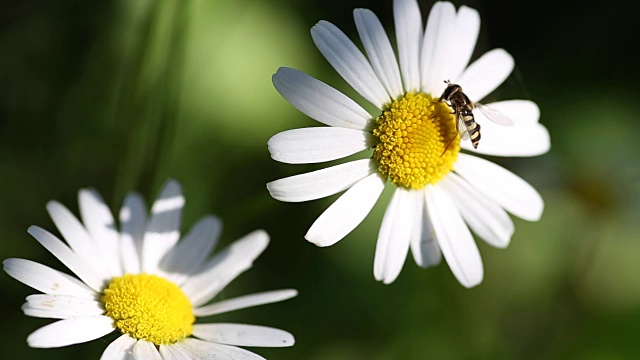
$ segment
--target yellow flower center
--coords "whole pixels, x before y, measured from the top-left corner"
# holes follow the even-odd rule
[[[192,334],[192,326],[195,320],[190,301],[178,286],[169,281],[154,275],[144,274],[127,274],[121,277],[114,278],[105,289],[102,298],[106,311],[106,315],[112,318],[116,327],[123,333],[138,339],[144,339],[157,345],[174,343]]]
[[[387,107],[379,117],[375,120],[376,124],[373,134],[379,141],[375,149],[373,157],[379,164],[379,171],[388,177],[393,184],[410,189],[420,189],[427,185],[436,183],[452,170],[460,149],[459,144],[460,140],[456,128],[456,120],[450,107],[444,103],[424,93],[407,93]]]

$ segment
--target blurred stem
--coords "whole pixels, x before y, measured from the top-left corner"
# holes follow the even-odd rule
[[[165,109],[160,115],[162,124],[158,138],[161,140],[161,145],[158,150],[158,157],[153,175],[158,186],[165,182],[167,178],[173,176],[172,170],[166,170],[166,166],[171,164],[178,118],[181,91],[184,72],[183,70],[186,51],[185,51],[187,35],[187,26],[190,2],[180,1],[178,2],[164,2],[171,4],[177,4],[174,13],[172,25],[172,30],[170,34],[169,53],[167,57],[167,70],[164,77],[165,83]]]
[[[135,54],[129,71],[121,85],[119,105],[116,117],[120,133],[127,134],[124,143],[123,158],[119,161],[113,195],[115,202],[122,198],[128,189],[148,189],[159,185],[166,179],[158,179],[163,164],[170,157],[175,131],[184,53],[183,49],[185,26],[189,1],[158,1],[151,4],[141,16],[145,17],[142,23],[142,35],[134,48],[138,50]]]

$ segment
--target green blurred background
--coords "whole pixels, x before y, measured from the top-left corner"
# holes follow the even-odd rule
[[[619,359],[640,358],[640,177],[637,108],[639,73],[635,51],[640,3],[618,0],[600,3],[569,1],[455,1],[479,9],[483,23],[476,56],[489,49],[502,46],[514,56],[518,68],[491,99],[527,98],[537,102],[542,110],[541,120],[550,130],[553,146],[547,155],[526,159],[494,159],[528,180],[541,192],[547,208],[537,224],[516,219],[516,232],[507,250],[494,249],[479,241],[485,267],[485,282],[470,291],[459,285],[444,262],[437,269],[422,270],[409,257],[400,278],[389,287],[375,282],[372,273],[375,242],[385,204],[382,200],[361,226],[340,243],[328,249],[317,248],[302,238],[313,221],[337,197],[294,205],[271,200],[264,185],[270,180],[317,169],[325,165],[283,165],[270,159],[265,142],[280,130],[315,125],[281,98],[270,82],[279,65],[298,68],[352,95],[315,48],[308,31],[319,19],[329,20],[357,39],[351,9],[364,6],[375,11],[388,29],[392,30],[392,1],[332,0],[109,1],[25,1],[4,3],[0,15],[0,230],[0,258],[21,257],[64,268],[25,232],[32,223],[55,230],[44,208],[47,201],[56,198],[77,213],[77,189],[95,186],[115,211],[127,190],[135,190],[152,199],[169,176],[182,181],[187,199],[183,231],[202,215],[214,212],[225,221],[224,244],[254,229],[265,228],[273,242],[252,269],[228,287],[219,297],[290,287],[301,291],[298,297],[282,303],[244,310],[206,320],[254,323],[287,329],[297,337],[293,349],[254,349],[269,359]],[[59,349],[29,349],[25,336],[51,320],[27,318],[19,307],[32,290],[2,273],[0,283],[3,312],[0,358],[97,359],[115,334],[86,344]],[[425,18],[433,2],[420,1]]]

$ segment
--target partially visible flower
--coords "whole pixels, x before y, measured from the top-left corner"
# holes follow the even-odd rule
[[[424,267],[438,265],[443,254],[455,277],[466,287],[476,286],[483,280],[483,267],[480,254],[468,227],[492,246],[507,247],[515,227],[506,211],[526,220],[537,221],[543,212],[543,201],[534,188],[511,172],[482,158],[460,152],[461,147],[469,152],[500,156],[531,156],[543,154],[550,148],[549,132],[538,121],[540,113],[536,103],[524,100],[511,100],[492,103],[491,108],[510,118],[515,126],[503,127],[491,123],[480,113],[474,112],[477,121],[482,127],[482,141],[476,151],[468,141],[460,141],[451,107],[439,100],[448,80],[460,86],[473,102],[480,101],[499,86],[510,74],[514,66],[513,58],[503,49],[492,49],[467,67],[474,50],[480,26],[480,17],[476,10],[463,6],[457,11],[450,2],[437,2],[432,8],[425,29],[416,0],[394,0],[394,13],[398,60],[378,18],[368,9],[355,9],[354,18],[367,58],[343,32],[329,22],[321,21],[310,30],[313,40],[324,57],[354,90],[380,110],[373,116],[349,97],[326,84],[295,69],[281,67],[273,77],[274,86],[283,97],[301,112],[330,127],[301,128],[282,132],[270,138],[268,144],[272,159],[291,164],[318,163],[339,159],[372,148],[368,158],[274,181],[266,186],[275,199],[290,202],[308,201],[329,196],[346,190],[314,223],[304,237],[318,246],[330,246],[341,240],[362,222],[377,201],[386,183],[390,182],[396,189],[384,216],[378,237],[374,263],[374,278],[388,284],[398,277],[410,248],[417,264]]]
[[[40,227],[33,226],[27,231],[79,278],[74,277],[33,261],[11,258],[3,261],[5,271],[15,279],[43,293],[28,296],[22,308],[27,316],[60,319],[33,332],[27,339],[29,346],[39,348],[52,348],[87,342],[116,331],[122,334],[105,349],[102,359],[175,359],[203,358],[230,359],[264,359],[238,346],[282,347],[294,345],[294,336],[282,330],[254,325],[222,323],[194,323],[197,317],[214,315],[254,306],[285,300],[298,294],[295,290],[282,290],[259,293],[207,304],[241,273],[250,268],[253,262],[266,248],[270,237],[262,230],[255,231],[236,241],[210,259],[209,255],[216,245],[222,228],[220,219],[207,215],[194,225],[188,234],[180,241],[180,223],[184,199],[180,184],[170,180],[165,184],[148,217],[144,201],[139,195],[131,194],[126,197],[119,214],[120,232],[108,207],[95,190],[85,189],[78,192],[82,223],[64,206],[54,201],[47,203],[47,210],[66,242]]]

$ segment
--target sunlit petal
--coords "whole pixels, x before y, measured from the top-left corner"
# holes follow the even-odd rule
[[[368,176],[361,180],[349,189],[328,208],[313,224],[305,236],[306,239],[318,246],[323,247],[332,245],[339,241],[343,238],[362,222],[374,206],[384,187],[384,180],[376,173]]]
[[[378,108],[382,108],[384,104],[388,102],[390,98],[385,89],[376,75],[371,65],[360,51],[347,36],[334,25],[325,21],[320,21],[311,30],[312,37],[316,45],[328,61],[341,76],[363,97]]]
[[[303,113],[312,118],[327,125],[362,130],[366,128],[371,118],[370,114],[354,101],[336,89],[298,70],[282,67],[273,75],[272,80],[275,88],[286,100]]]

